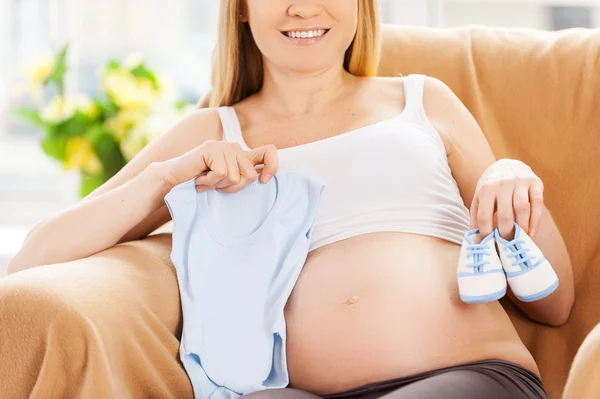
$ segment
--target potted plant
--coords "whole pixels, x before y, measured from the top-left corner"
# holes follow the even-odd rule
[[[99,69],[100,91],[95,95],[68,92],[65,87],[67,71],[68,45],[55,54],[39,57],[27,70],[27,82],[33,105],[20,107],[13,111],[17,116],[42,130],[41,147],[46,154],[61,163],[65,170],[74,169],[79,170],[81,178],[80,196],[85,196],[104,183],[115,174],[153,139],[173,126],[194,107],[180,100],[176,89],[168,77],[153,70],[141,56],[135,55],[129,56],[122,62],[112,59]]]

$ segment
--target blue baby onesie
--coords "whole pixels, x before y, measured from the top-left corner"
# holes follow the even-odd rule
[[[180,357],[192,383],[195,397],[201,399],[230,399],[259,390],[286,387],[289,382],[286,357],[286,328],[284,316],[284,307],[300,273],[307,256],[310,233],[324,186],[305,176],[280,170],[267,184],[254,183],[236,194],[219,193],[215,190],[197,194],[194,179],[174,187],[165,198],[174,223],[171,259],[176,267],[183,312],[183,330],[180,348]]]

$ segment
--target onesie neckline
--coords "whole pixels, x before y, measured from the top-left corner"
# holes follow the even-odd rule
[[[208,201],[208,192],[197,196],[197,203],[199,215],[202,220],[201,224],[210,236],[217,242],[222,245],[230,247],[238,247],[249,246],[253,244],[267,231],[272,227],[284,203],[287,192],[286,180],[283,173],[276,173],[273,177],[267,184],[276,184],[276,197],[273,206],[258,228],[248,235],[237,237],[232,237],[222,234],[218,228],[213,229],[214,224],[219,222],[213,216]],[[264,184],[258,182],[254,184]]]

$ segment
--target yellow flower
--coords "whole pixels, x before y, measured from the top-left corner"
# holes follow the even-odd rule
[[[137,78],[133,76],[127,71],[118,69],[106,71],[104,76],[103,83],[104,88],[108,95],[122,108],[147,108],[157,99],[158,95],[150,80],[143,78]]]
[[[43,103],[43,86],[45,82],[52,74],[55,68],[55,59],[53,55],[50,51],[46,51],[37,55],[22,67],[24,72],[28,94],[31,96],[35,104],[39,106]]]
[[[83,137],[72,137],[68,139],[66,146],[66,160],[63,166],[65,170],[74,168],[86,171],[91,174],[96,174],[102,171],[102,165],[96,154],[92,145],[89,140]]]
[[[136,109],[123,109],[116,115],[110,119],[106,122],[107,126],[114,134],[117,141],[121,141],[126,134],[146,117],[146,112],[142,110]]]
[[[73,115],[73,110],[67,106],[67,102],[64,97],[60,96],[55,96],[42,110],[41,115],[44,120],[51,123],[57,123],[66,119],[67,119]]]
[[[25,69],[27,77],[29,82],[34,82],[41,85],[43,83],[50,77],[54,70],[55,66],[55,59],[52,53],[46,52],[37,55],[30,63],[26,65]]]
[[[84,94],[79,93],[75,93],[67,96],[66,101],[67,107],[71,109],[73,114],[76,110],[77,111],[91,118],[95,118],[98,116],[99,112],[98,106],[96,104],[90,97]]]
[[[97,105],[87,96],[83,94],[74,94],[66,97],[58,96],[54,97],[42,110],[41,115],[44,120],[51,123],[58,123],[72,117],[76,110],[92,118],[97,117],[99,111]]]

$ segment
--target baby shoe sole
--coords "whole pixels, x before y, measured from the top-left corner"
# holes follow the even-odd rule
[[[505,296],[506,292],[506,288],[494,293],[480,296],[467,296],[459,295],[462,301],[468,304],[477,304],[491,302],[496,301],[500,299]]]
[[[515,295],[517,299],[523,302],[532,302],[543,299],[544,298],[550,295],[558,288],[559,282],[558,280],[554,280],[556,281],[550,286],[544,290],[538,293],[532,295],[524,296]]]

